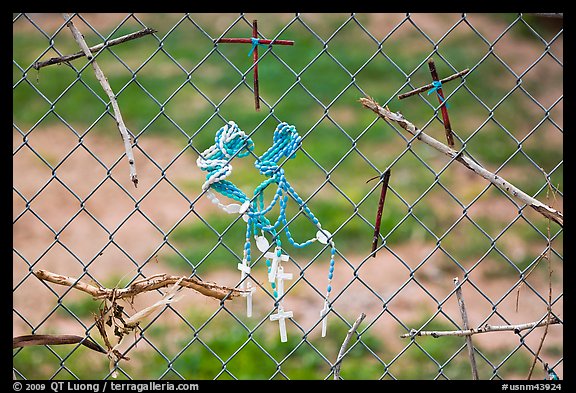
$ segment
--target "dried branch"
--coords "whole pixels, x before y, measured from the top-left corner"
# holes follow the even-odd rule
[[[461,285],[457,277],[452,280],[454,280],[454,284],[456,288],[456,295],[458,299],[458,303],[461,315],[463,322],[463,328],[468,331],[469,327],[468,318],[463,296],[462,292]],[[472,339],[470,335],[465,338],[471,365],[473,380],[478,380],[479,378],[474,352],[474,348],[472,343]]]
[[[350,340],[353,334],[357,329],[360,324],[366,316],[363,312],[361,314],[348,331],[344,341],[342,345],[338,354],[337,359],[334,365],[334,380],[340,380],[340,373],[341,363],[344,356]]]
[[[87,58],[91,63],[94,69],[96,77],[105,91],[109,98],[114,111],[115,116],[118,128],[123,139],[124,145],[130,168],[130,179],[137,188],[138,180],[135,165],[134,157],[132,149],[132,139],[124,123],[115,95],[110,86],[107,79],[99,66],[93,57],[89,47],[86,43],[83,36],[77,28],[73,24],[70,16],[63,14],[66,24],[70,29],[74,38],[81,48]]]
[[[74,335],[24,335],[13,338],[13,348],[26,347],[24,346],[47,345],[53,345],[76,344],[80,343],[88,348],[98,352],[106,354],[107,352],[97,344],[87,339],[88,338]]]
[[[382,107],[373,98],[361,98],[359,100],[364,107],[373,111],[385,120],[390,120],[395,122],[419,140],[427,144],[442,153],[456,160],[475,173],[488,180],[493,184],[511,195],[519,199],[545,217],[550,219],[563,227],[563,213],[552,208],[531,197],[501,177],[489,171],[466,156],[433,138],[428,135],[404,118],[400,112],[394,113],[387,109]]]
[[[409,333],[404,334],[399,337],[403,338],[409,338],[419,336],[431,336],[435,338],[446,336],[458,336],[462,337],[477,334],[493,332],[509,331],[513,331],[514,333],[518,333],[524,330],[550,325],[559,324],[562,322],[556,317],[552,315],[550,321],[546,320],[538,322],[534,322],[515,325],[489,325],[487,324],[482,327],[476,329],[472,329],[451,331],[417,331],[416,329],[412,329]]]
[[[101,44],[99,44],[89,48],[90,53],[94,53],[106,48],[113,46],[132,40],[151,34],[158,32],[151,28],[146,28],[136,32],[128,34]],[[40,61],[36,62],[31,66],[35,69],[38,70],[43,67],[70,61],[86,56],[85,52],[81,51],[71,55],[67,55],[56,57],[51,58],[45,61]]]
[[[223,287],[212,283],[201,281],[195,278],[173,276],[165,274],[159,274],[134,282],[129,286],[122,289],[116,288],[108,289],[83,282],[76,278],[60,275],[43,270],[39,270],[32,273],[41,280],[77,289],[90,295],[97,299],[104,299],[99,315],[95,315],[96,326],[107,348],[104,352],[108,356],[111,375],[116,378],[115,364],[121,360],[129,360],[129,358],[121,353],[119,349],[124,336],[136,330],[140,322],[165,306],[179,300],[183,294],[176,296],[179,290],[183,287],[193,289],[204,295],[222,300],[227,300],[235,297],[248,295],[251,291],[243,291],[236,289]],[[165,294],[160,300],[125,319],[124,314],[124,308],[118,304],[118,300],[134,297],[142,293],[165,287],[169,287]],[[111,340],[105,325],[111,328],[116,339],[115,345]]]
[[[130,298],[142,293],[162,288],[175,284],[180,280],[179,286],[192,289],[206,296],[215,298],[221,300],[228,300],[235,297],[248,295],[249,291],[243,291],[238,289],[221,286],[214,283],[202,281],[193,277],[175,276],[164,274],[158,274],[142,280],[136,281],[126,288],[121,289],[111,288],[113,289],[98,287],[80,281],[76,278],[56,274],[42,269],[32,273],[41,280],[61,285],[72,287],[91,295],[96,299],[106,299],[111,300],[115,299]]]

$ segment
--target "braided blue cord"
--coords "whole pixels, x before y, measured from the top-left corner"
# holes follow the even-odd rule
[[[290,196],[299,205],[304,213],[318,229],[322,231],[320,223],[304,201],[286,179],[284,169],[278,165],[282,158],[293,159],[301,145],[301,138],[294,126],[281,122],[274,132],[272,146],[256,160],[255,166],[261,174],[267,177],[254,191],[254,196],[245,214],[247,218],[246,240],[244,246],[244,255],[249,265],[251,261],[251,235],[256,236],[258,232],[271,234],[279,253],[282,246],[278,231],[281,227],[291,245],[297,248],[304,248],[315,242],[318,238],[313,238],[301,243],[295,241],[289,229],[286,213],[287,204]],[[215,144],[203,153],[203,159],[198,158],[198,164],[201,169],[208,172],[203,189],[211,188],[221,194],[242,203],[251,200],[231,182],[224,179],[230,174],[232,169],[230,162],[235,155],[242,157],[246,156],[252,152],[254,146],[253,141],[242,132],[234,122],[230,122],[216,133]],[[333,277],[336,248],[333,242],[330,238],[331,255],[326,300],[332,289],[330,284]],[[273,183],[277,184],[277,188],[268,206],[264,202],[264,190]],[[279,216],[273,225],[266,216],[277,204],[279,205]],[[275,283],[271,282],[275,298],[277,298]],[[266,264],[270,270],[270,262],[267,258]]]

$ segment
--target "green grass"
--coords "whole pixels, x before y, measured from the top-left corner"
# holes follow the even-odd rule
[[[244,321],[245,327],[222,311],[212,317],[190,310],[185,316],[191,327],[174,328],[157,323],[145,329],[144,336],[155,345],[155,350],[143,341],[129,352],[130,361],[121,361],[118,380],[126,379],[124,372],[136,379],[200,379],[243,379],[247,380],[278,379],[307,380],[334,379],[330,364],[334,363],[349,327],[338,319],[333,319],[327,337],[308,337],[303,341],[300,332],[288,325],[288,342],[280,343],[277,330],[264,325],[250,332],[252,322]],[[425,380],[436,378],[440,373],[451,379],[471,379],[469,360],[462,337],[418,337],[394,362],[386,341],[373,335],[369,330],[361,334],[361,343],[353,336],[341,365],[341,378],[348,380],[372,380],[392,377],[402,380],[416,379]],[[106,357],[82,347],[62,346],[37,346],[15,350],[14,367],[29,379],[74,379],[100,379],[108,374],[108,362]],[[487,350],[475,345],[484,356],[476,356],[480,379],[489,379],[497,372],[500,377],[524,375],[531,365],[531,357],[525,352],[506,348]],[[452,330],[453,326],[435,319],[427,323],[427,317],[408,325],[426,330]],[[496,370],[484,358],[495,364],[511,354],[510,358]],[[551,347],[547,352],[554,353],[557,349]],[[362,333],[362,323],[357,331]],[[172,340],[164,340],[168,334]],[[59,368],[60,362],[66,368]],[[169,368],[173,371],[164,373]]]

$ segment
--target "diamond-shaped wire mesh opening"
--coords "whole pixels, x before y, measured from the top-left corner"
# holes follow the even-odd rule
[[[122,349],[130,359],[116,362],[81,345],[42,345],[13,349],[13,370],[17,379],[334,379],[471,379],[469,351],[463,336],[432,337],[425,334],[464,329],[453,280],[459,277],[471,328],[504,327],[503,331],[472,335],[480,379],[525,379],[534,363],[533,379],[547,379],[546,368],[563,375],[563,230],[528,204],[462,165],[464,156],[542,203],[563,211],[563,18],[556,14],[266,14],[117,14],[71,14],[72,20],[91,47],[150,27],[156,32],[96,51],[91,61],[83,57],[55,65],[39,66],[40,62],[80,51],[63,17],[58,14],[13,14],[13,334],[76,334],[105,345],[93,317],[105,303],[123,306],[118,316],[126,319],[169,295],[169,284],[127,298],[102,300],[73,288],[37,278],[40,269],[115,294],[147,280],[180,277],[201,282],[199,287],[180,289],[171,304],[162,304],[124,337]],[[264,252],[251,232],[250,274],[242,276],[247,227],[241,214],[225,214],[202,188],[208,174],[197,167],[197,158],[217,141],[216,133],[232,120],[254,141],[253,152],[229,159],[233,169],[227,178],[250,200],[266,176],[258,171],[259,159],[273,143],[274,130],[282,120],[295,126],[301,139],[294,158],[276,162],[293,190],[286,202],[285,221],[279,220]],[[433,58],[440,79],[469,68],[467,75],[442,84],[457,152],[448,157],[391,121],[383,121],[357,101],[366,95],[410,121],[420,130],[445,145],[445,120],[438,91],[428,90],[399,101],[398,95],[432,82],[428,61]],[[117,128],[118,115],[94,73],[92,62],[98,63],[110,85],[131,139],[139,187],[130,181],[127,152]],[[268,267],[276,239],[281,241],[286,279],[278,300],[278,281],[269,282]],[[258,20],[258,39],[293,40],[295,45],[259,44],[257,64],[250,54],[253,44],[216,42],[220,38],[251,38],[254,20]],[[265,187],[264,203],[278,202],[265,215],[274,225],[282,212],[274,183]],[[350,328],[362,312],[366,316],[352,335],[339,365],[336,358]],[[385,170],[391,172],[378,229],[377,213]],[[293,312],[286,320],[286,342],[279,340],[280,312]],[[319,226],[330,233],[335,246],[332,270],[330,245],[317,233]],[[545,322],[549,311],[555,319],[545,330],[540,326],[514,331],[514,327]],[[328,305],[327,334],[322,338],[321,309]],[[258,71],[260,112],[254,110],[256,67]],[[231,195],[216,195],[221,205],[236,203]],[[252,299],[231,293],[253,287]],[[219,287],[225,294],[214,297],[204,289]],[[288,236],[297,242],[315,241],[300,249]]]

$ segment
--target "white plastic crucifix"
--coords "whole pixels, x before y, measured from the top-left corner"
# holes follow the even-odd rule
[[[279,300],[278,309],[278,313],[270,316],[271,321],[279,320],[279,325],[281,342],[287,342],[287,336],[285,319],[294,317],[292,311],[284,311],[283,306]],[[278,281],[277,286],[277,291],[278,299],[281,299],[284,293],[284,280],[291,280],[294,276],[290,273],[284,273],[282,265],[278,267],[277,278]]]
[[[289,261],[289,256],[285,254],[281,254],[281,249],[277,246],[274,252],[267,252],[264,258],[271,259],[271,263],[270,270],[268,274],[268,278],[269,282],[274,282],[276,277],[280,261]]]
[[[252,295],[256,288],[252,288],[251,283],[247,281],[246,277],[251,273],[251,269],[247,262],[245,257],[242,262],[243,263],[238,263],[237,267],[241,272],[241,282],[240,287],[243,291],[247,289],[250,292],[246,295],[247,299],[247,317],[252,317]]]
[[[284,273],[284,270],[282,266],[278,266],[277,275],[276,274],[277,280],[277,286],[278,300],[279,298],[280,300],[284,293],[284,280],[292,280],[293,276],[292,273]]]
[[[287,340],[286,325],[285,320],[286,318],[290,318],[294,317],[292,311],[284,311],[282,306],[280,304],[278,307],[278,313],[270,316],[270,321],[274,321],[278,320],[280,329],[281,342],[286,342]]]

